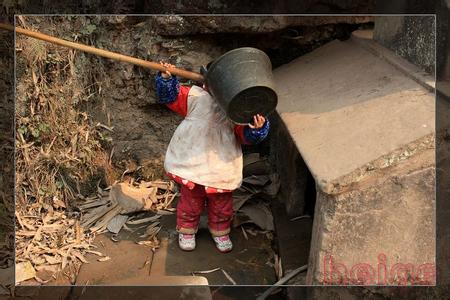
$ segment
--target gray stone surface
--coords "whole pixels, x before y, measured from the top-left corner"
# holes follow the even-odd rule
[[[298,149],[320,188],[325,192],[339,192],[342,178],[347,177],[356,170],[362,168],[377,159],[434,132],[434,122],[435,105],[433,93],[429,91],[388,62],[367,50],[351,39],[345,42],[333,41],[314,51],[278,68],[274,72],[276,82],[278,86],[279,102],[277,110],[288,129]],[[361,180],[359,173],[349,182]]]
[[[430,73],[434,73],[435,63],[435,16],[384,16],[375,18],[374,39],[383,46],[392,50],[399,55]]]
[[[410,62],[404,59],[398,59],[398,54],[386,48],[377,42],[373,40],[373,30],[357,30],[352,33],[353,41],[357,43],[361,46],[375,55],[383,59],[389,63],[407,76],[414,80],[432,92],[434,92],[435,86],[435,76],[427,72]]]

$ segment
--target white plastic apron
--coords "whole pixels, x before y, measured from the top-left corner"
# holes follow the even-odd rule
[[[234,124],[227,118],[225,114],[208,92],[194,85],[189,92],[187,102],[188,114],[176,130],[167,149],[164,166],[166,171],[195,183],[210,187],[233,190],[240,186],[242,179],[242,152],[241,147],[234,133]]]

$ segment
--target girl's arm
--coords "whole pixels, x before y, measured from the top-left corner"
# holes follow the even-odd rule
[[[267,136],[269,132],[270,128],[270,123],[268,119],[267,120],[266,118],[264,123],[261,127],[257,128],[252,128],[248,125],[236,125],[234,128],[235,135],[242,144],[257,144],[263,141]]]
[[[156,90],[156,94],[158,103],[165,104],[172,110],[184,117],[187,115],[187,101],[190,87],[180,85],[179,81],[175,76],[171,76],[167,78],[163,77],[161,72],[158,72],[155,78]]]

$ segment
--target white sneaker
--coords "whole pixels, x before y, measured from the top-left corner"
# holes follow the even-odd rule
[[[223,235],[225,236],[215,237],[213,235],[213,239],[216,245],[216,247],[219,251],[224,253],[229,252],[232,250],[233,246],[230,238],[229,235]]]
[[[196,234],[185,234],[179,233],[179,246],[182,250],[186,251],[190,251],[194,250],[196,246],[195,235]]]

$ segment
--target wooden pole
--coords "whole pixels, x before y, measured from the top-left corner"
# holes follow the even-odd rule
[[[3,29],[11,31],[31,37],[62,46],[90,53],[115,60],[131,63],[142,67],[162,71],[167,71],[161,64],[113,52],[78,43],[65,40],[37,32],[14,26],[8,24],[0,23],[0,29]],[[199,82],[203,82],[204,78],[201,74],[177,68],[168,68],[167,70],[172,74]]]

